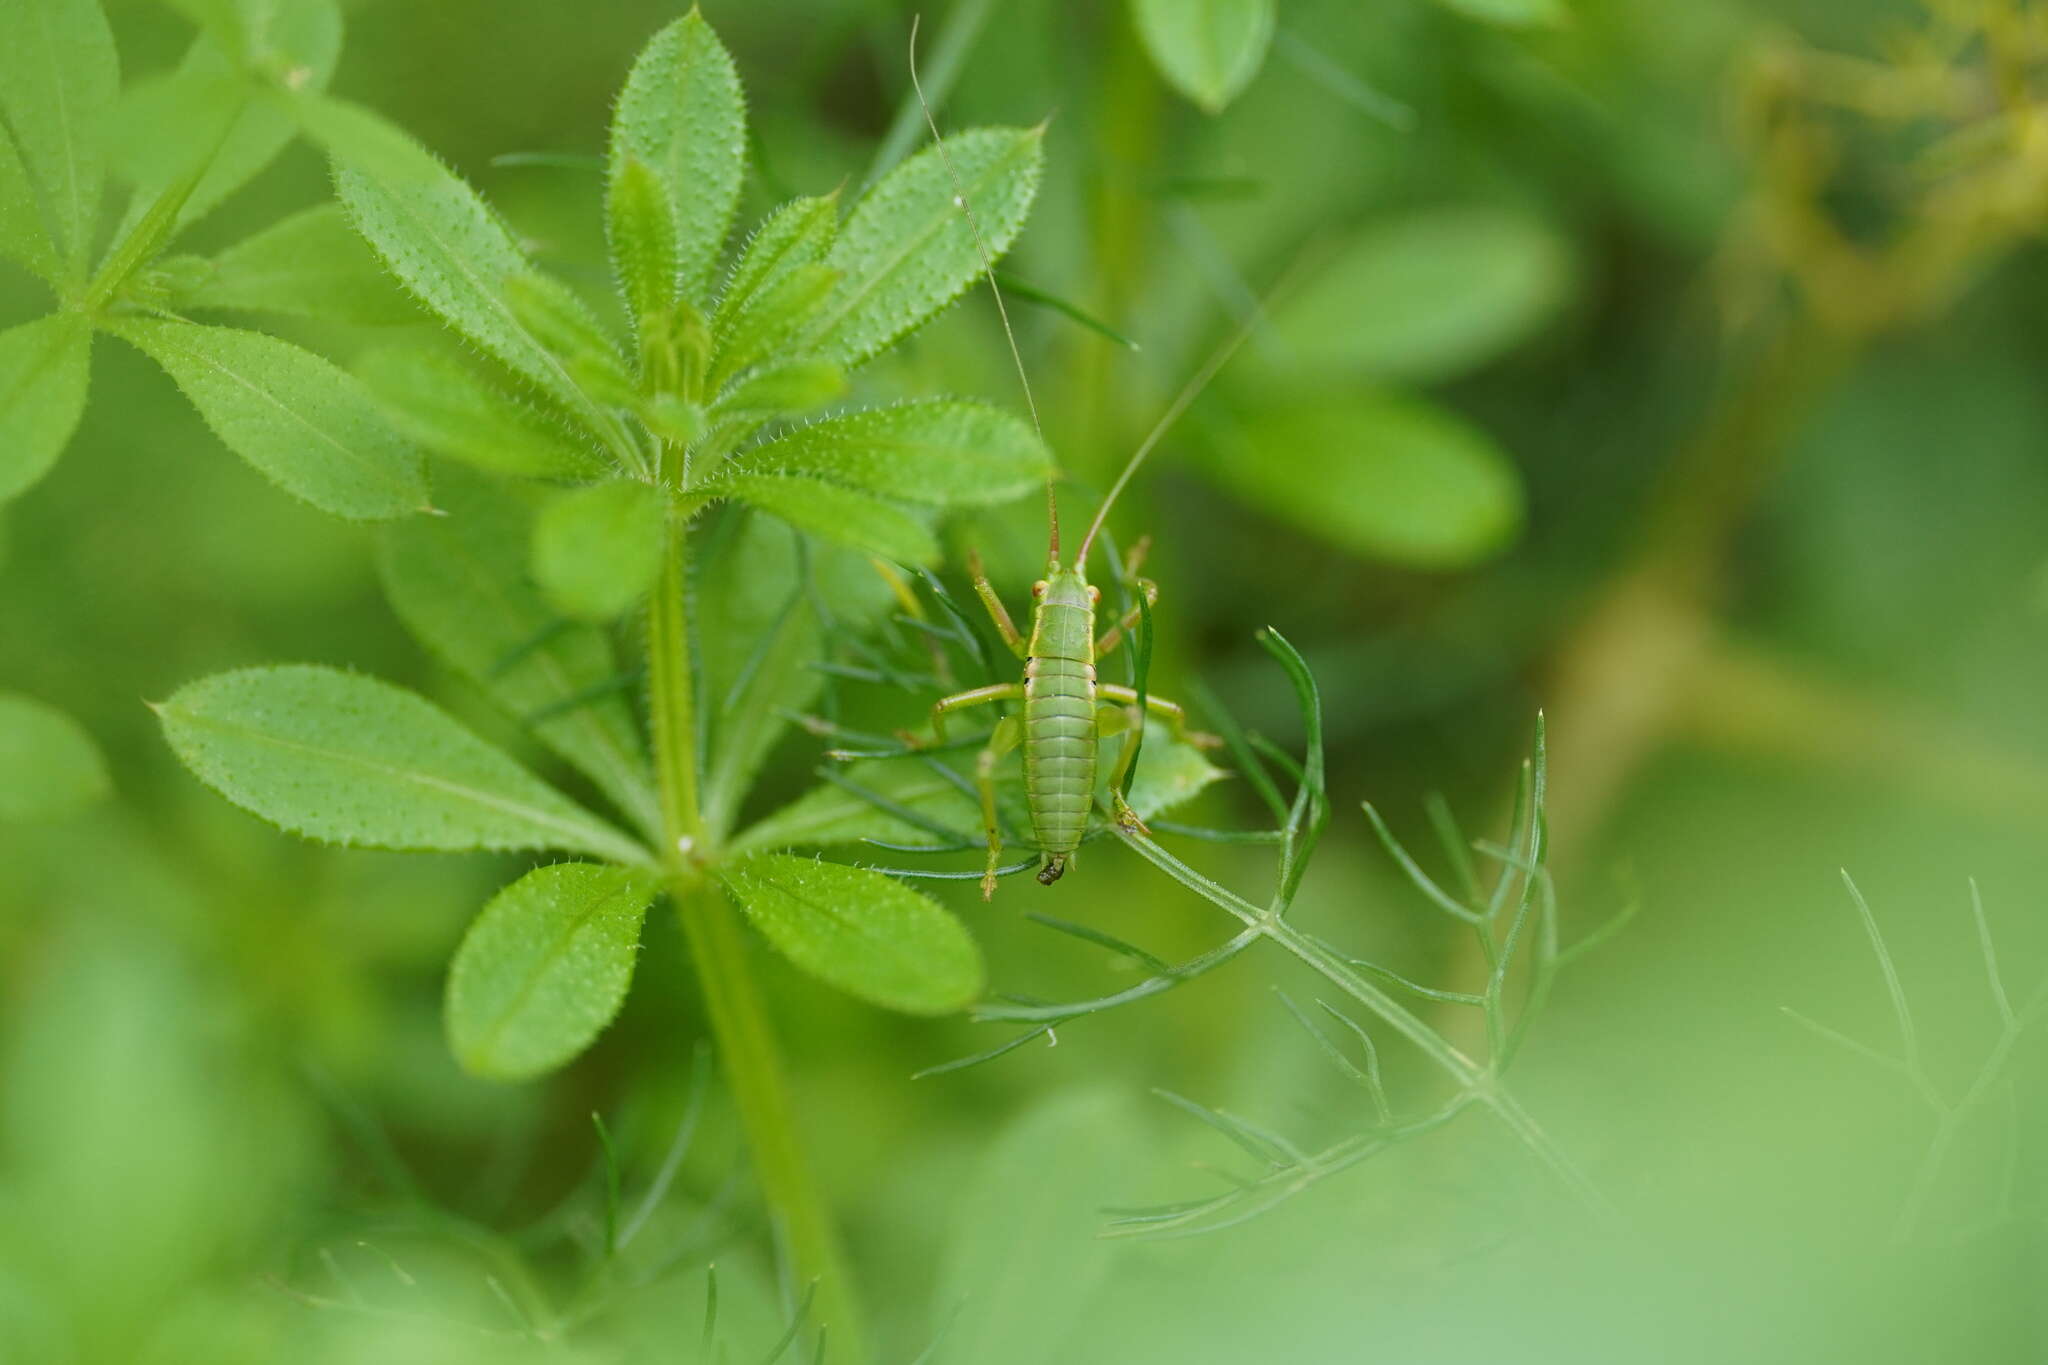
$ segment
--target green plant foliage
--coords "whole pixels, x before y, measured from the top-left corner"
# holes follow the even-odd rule
[[[778,365],[762,366],[737,383],[714,404],[713,413],[720,418],[746,422],[776,415],[795,415],[809,412],[843,397],[848,389],[844,370],[832,362],[813,359],[797,359]]]
[[[619,98],[612,127],[611,172],[615,186],[635,160],[649,170],[667,201],[674,239],[675,276],[685,298],[701,299],[730,227],[745,164],[745,110],[739,80],[731,58],[703,18],[694,9],[651,39],[634,64]],[[620,224],[614,216],[612,249],[621,280],[633,278],[626,261],[633,244],[616,235]]]
[[[96,0],[39,0],[35,3],[0,6],[0,110],[12,132],[20,161],[45,212],[56,252],[68,276],[81,277],[90,250],[106,174],[106,157],[99,137],[119,91],[118,61],[112,34]]]
[[[68,442],[82,414],[87,393],[91,339],[91,328],[76,317],[52,315],[0,332],[0,500],[19,493],[43,476]]]
[[[820,264],[836,238],[839,225],[838,192],[826,196],[795,198],[774,211],[749,238],[724,286],[713,321],[714,331],[721,337],[729,336],[737,319],[750,310],[764,290],[774,288],[800,267]]]
[[[571,802],[431,704],[402,688],[337,670],[309,665],[284,665],[223,673],[189,684],[156,708],[168,741],[188,767],[232,802],[294,833],[346,845],[443,851],[564,848],[631,864],[646,857],[632,841]]]
[[[428,502],[423,462],[418,450],[391,429],[361,381],[309,351],[258,332],[180,322],[132,319],[110,328],[165,368],[223,442],[285,490],[326,511],[354,519],[383,519],[422,511]]]
[[[419,315],[348,222],[338,205],[328,204],[291,214],[206,261],[201,282],[178,297],[181,306],[295,315],[374,325],[409,322]]]
[[[68,715],[33,698],[10,692],[0,692],[0,822],[67,816],[105,797],[112,788],[105,762],[92,738]]]
[[[1571,259],[1555,232],[1520,212],[1494,208],[1435,208],[1372,224],[1345,244],[1328,266],[1276,310],[1272,328],[1288,373],[1431,381],[1454,377],[1494,359],[1551,319],[1569,295],[1573,276]]]
[[[813,535],[908,565],[935,563],[939,553],[938,541],[921,521],[895,505],[850,488],[803,475],[735,473],[720,480],[717,492],[781,519]]]
[[[981,812],[964,775],[943,773],[922,762],[896,758],[856,761],[834,775],[841,780],[824,782],[741,832],[733,842],[739,850],[848,846],[870,841],[908,845],[931,840],[937,828],[970,840],[981,830]],[[1225,776],[1199,749],[1173,739],[1166,726],[1148,720],[1143,762],[1139,764],[1127,801],[1142,818],[1149,819],[1180,806]],[[999,798],[1009,815],[1022,822],[1022,766],[1011,764],[997,772]],[[1097,772],[1106,780],[1122,735],[1102,740]],[[905,812],[924,823],[913,823],[898,812]]]
[[[531,267],[505,227],[473,189],[409,137],[370,115],[335,102],[308,102],[309,126],[328,146],[338,164],[337,190],[355,225],[402,284],[451,327],[576,413],[594,418],[594,407],[559,356],[532,329],[511,298],[510,283],[531,273]]]
[[[501,890],[474,920],[452,962],[447,985],[445,1020],[451,1048],[466,1070],[497,1080],[522,1080],[553,1070],[581,1052],[608,1025],[623,1001],[632,978],[642,920],[656,890],[653,878],[635,869],[564,862],[535,869]]]
[[[1131,9],[1136,28],[1154,65],[1176,89],[1211,115],[1219,113],[1242,92],[1261,69],[1273,36],[1276,13],[1275,0],[1132,0]]]
[[[432,452],[497,473],[548,479],[584,479],[602,473],[606,459],[594,439],[490,382],[475,365],[440,348],[417,344],[379,346],[358,357],[354,371],[367,385],[385,416],[398,430]]]
[[[947,139],[951,171],[934,148],[921,152],[883,178],[858,202],[823,260],[841,275],[809,333],[820,353],[851,366],[861,363],[921,324],[980,278],[984,265],[974,229],[954,201],[963,198],[971,205],[981,241],[992,259],[1006,251],[1021,228],[1036,192],[1043,161],[1042,131],[993,128],[963,132]]]
[[[1423,399],[1391,393],[1370,391],[1319,399],[1307,399],[1255,413],[1215,439],[1207,469],[1247,502],[1358,556],[1422,568],[1452,569],[1478,562],[1502,549],[1518,531],[1523,499],[1515,470],[1495,444],[1471,423]]]
[[[436,491],[445,516],[408,519],[388,526],[380,545],[379,568],[384,590],[394,610],[423,645],[490,695],[508,714],[529,724],[540,739],[589,778],[644,831],[660,823],[646,753],[628,699],[615,687],[621,670],[611,639],[602,630],[559,620],[524,571],[533,520],[530,508],[511,491],[478,478],[449,476]]]
[[[598,621],[613,619],[639,600],[653,582],[660,566],[665,509],[656,490],[644,484],[623,481],[600,484],[560,495],[549,503],[537,520],[532,545],[532,575],[551,604],[566,616]]]
[[[5,121],[0,121],[0,255],[18,262],[47,283],[56,283],[63,276],[58,257],[44,227],[33,184]]]
[[[935,902],[876,871],[771,852],[750,857],[721,869],[721,880],[755,927],[789,959],[822,981],[873,1004],[913,1014],[944,1014],[963,1008],[980,994],[986,977],[979,948],[961,923]]]
[[[1051,454],[1024,418],[981,403],[935,399],[858,412],[805,425],[752,449],[734,463],[736,470],[809,474],[883,497],[939,506],[983,505],[1012,500],[1036,490],[1052,470]]]
[[[628,156],[611,177],[607,199],[607,222],[618,286],[635,321],[644,330],[673,306],[680,272],[677,235],[672,206],[659,180],[646,163]]]
[[[1566,21],[1571,15],[1564,0],[1437,0],[1445,8],[1472,18],[1511,27],[1555,25]]]

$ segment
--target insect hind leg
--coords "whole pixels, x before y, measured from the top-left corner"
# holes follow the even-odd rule
[[[981,803],[987,846],[987,859],[980,885],[984,902],[992,900],[996,884],[998,866],[1003,844],[995,797],[994,772],[996,763],[1005,755],[1017,748],[1022,736],[1022,728],[1017,716],[1005,716],[994,728],[988,744],[978,755],[976,766],[976,781]]]

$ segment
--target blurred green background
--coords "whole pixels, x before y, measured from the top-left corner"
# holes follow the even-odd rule
[[[1369,1106],[1280,1009],[1273,987],[1314,993],[1282,957],[1261,957],[961,1074],[910,1076],[1000,1035],[871,1011],[763,959],[807,1126],[889,1358],[979,1361],[2038,1360],[2048,1351],[2040,1041],[2001,1039],[1970,907],[1974,877],[2017,1010],[2048,971],[2048,256],[2048,13],[2027,2],[1283,0],[1264,65],[1213,115],[1162,74],[1119,3],[932,4],[925,42],[967,41],[943,124],[1051,120],[1046,184],[1007,270],[1137,339],[1134,354],[1046,309],[1011,304],[1076,518],[1205,353],[1292,266],[1272,323],[1174,433],[1115,520],[1155,538],[1161,692],[1202,681],[1250,726],[1293,740],[1292,701],[1252,632],[1278,626],[1314,665],[1328,709],[1335,818],[1299,907],[1316,929],[1418,978],[1468,986],[1476,966],[1391,869],[1357,809],[1367,799],[1420,844],[1429,791],[1495,833],[1539,707],[1552,725],[1554,865],[1570,934],[1639,898],[1636,920],[1567,975],[1516,1072],[1522,1097],[1628,1218],[1624,1236],[1591,1225],[1532,1159],[1478,1115],[1391,1151],[1240,1227],[1177,1242],[1101,1240],[1102,1209],[1205,1193],[1236,1153],[1150,1092],[1164,1086],[1318,1145],[1370,1121]],[[443,967],[473,911],[518,862],[341,852],[287,840],[208,793],[173,761],[143,703],[203,673],[276,659],[333,663],[411,684],[471,717],[481,706],[412,645],[377,592],[368,533],[295,504],[223,451],[157,370],[103,341],[85,425],[52,476],[0,514],[0,685],[65,707],[105,748],[115,795],[73,819],[0,829],[0,1360],[31,1361],[757,1360],[771,1350],[801,1292],[780,1284],[733,1121],[714,1083],[686,1161],[621,1264],[596,1264],[606,1175],[590,1114],[606,1116],[634,1210],[689,1109],[703,1028],[675,925],[653,917],[627,1012],[589,1055],[544,1083],[504,1088],[464,1077],[445,1050],[438,1013]],[[495,163],[508,153],[600,153],[612,92],[671,4],[361,0],[332,88],[401,122],[482,188],[565,278],[603,276],[597,176],[574,166]],[[858,185],[904,107],[910,7],[874,0],[705,3],[746,82],[756,143],[744,221],[791,193]],[[998,989],[1063,998],[1136,979],[1101,954],[1023,920],[1036,907],[1178,956],[1223,936],[1213,910],[1115,850],[1090,854],[1060,886],[951,897],[986,946]],[[877,393],[1018,394],[992,305],[978,292],[862,380]],[[1839,868],[1853,873],[1894,951],[1931,1084],[1968,1119],[1944,1128],[1909,1080],[1799,1027],[1784,1006],[1896,1054],[1895,1019]],[[322,159],[298,146],[196,231],[203,252],[328,195]],[[174,66],[192,31],[170,6],[109,0],[127,78]],[[1042,511],[1030,505],[966,528],[1014,604],[1042,555]],[[787,741],[763,804],[805,786],[818,742]],[[0,324],[44,309],[32,278],[0,264]],[[1187,819],[1253,824],[1251,794],[1226,782]],[[1197,859],[1234,883],[1263,884],[1260,850],[1223,847]],[[288,333],[345,361],[371,333],[300,325]],[[1390,1084],[1419,1108],[1430,1080],[1387,1042]],[[708,1264],[717,1263],[719,1345],[702,1345]]]

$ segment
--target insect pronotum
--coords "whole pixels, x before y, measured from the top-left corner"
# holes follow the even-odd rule
[[[1143,460],[1250,335],[1259,320],[1256,312],[1202,365],[1135,450],[1098,508],[1069,566],[1062,563],[1055,484],[1047,479],[1048,547],[1045,576],[1033,585],[1029,632],[1020,631],[974,555],[969,564],[973,586],[1006,646],[1023,662],[1023,679],[954,693],[935,702],[931,714],[935,738],[943,743],[947,715],[984,704],[1021,702],[1021,709],[1000,719],[977,758],[976,777],[987,842],[987,864],[980,884],[984,899],[992,899],[1002,845],[994,785],[994,767],[1009,752],[1022,748],[1029,825],[1042,860],[1036,880],[1047,886],[1061,878],[1085,834],[1096,788],[1099,739],[1120,733],[1126,735],[1108,782],[1114,821],[1127,832],[1149,833],[1122,793],[1142,737],[1141,707],[1166,722],[1177,739],[1207,747],[1219,741],[1188,730],[1185,709],[1176,702],[1097,679],[1096,664],[1136,628],[1144,609],[1135,607],[1098,637],[1095,616],[1101,592],[1086,580],[1087,556],[1111,508]],[[1040,426],[1036,404],[984,239],[919,83],[916,68],[916,19],[912,19],[910,79],[984,266],[1035,429]],[[1148,579],[1135,578],[1146,607],[1157,601],[1158,587]],[[1141,554],[1135,554],[1125,572],[1135,576]]]

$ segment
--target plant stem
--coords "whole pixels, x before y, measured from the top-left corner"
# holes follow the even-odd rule
[[[706,1009],[778,1244],[787,1253],[798,1281],[816,1283],[817,1324],[829,1332],[834,1361],[860,1365],[869,1358],[864,1321],[832,1215],[802,1148],[771,1020],[752,972],[746,939],[730,904],[701,870],[708,855],[700,801],[691,659],[688,641],[687,530],[679,516],[669,528],[662,575],[649,601],[647,639],[651,726],[664,825],[664,860],[670,871],[670,889],[700,983]]]

